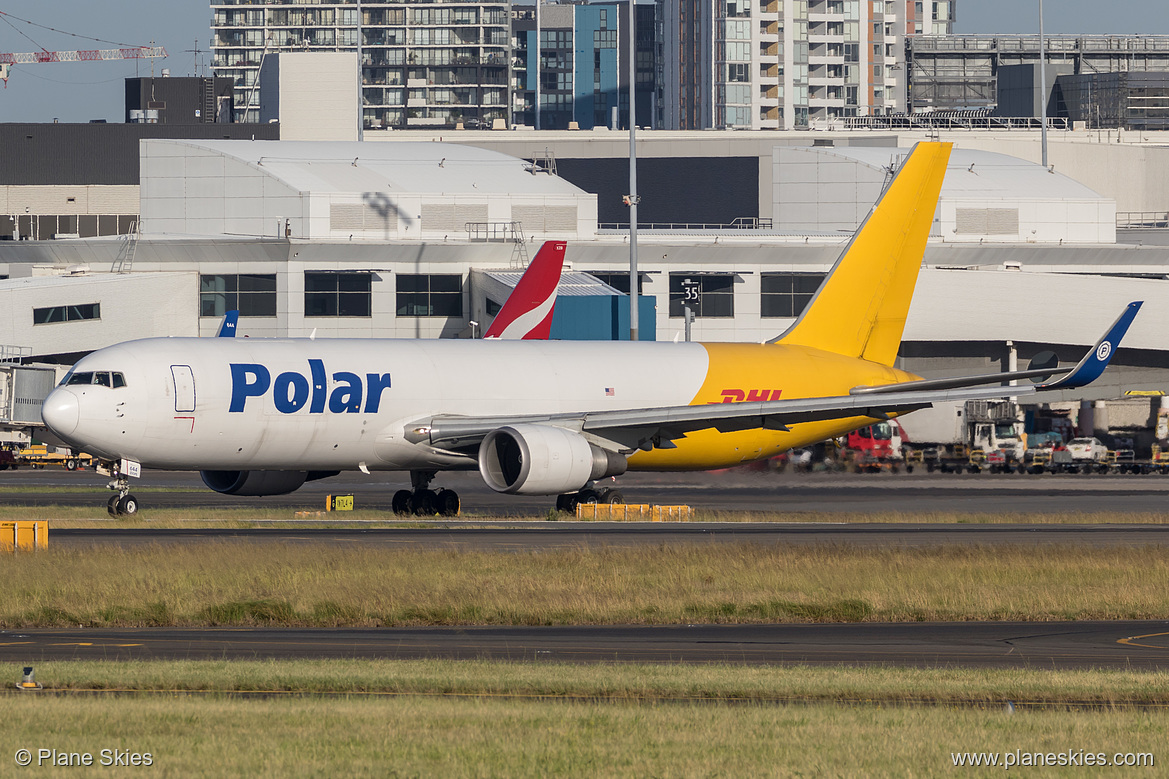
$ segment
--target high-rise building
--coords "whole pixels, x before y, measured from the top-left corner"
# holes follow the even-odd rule
[[[599,2],[565,4],[540,2],[538,19],[536,5],[515,5],[512,12],[513,82],[513,122],[537,127],[536,104],[538,94],[540,107],[538,126],[542,129],[567,129],[573,121],[581,129],[612,125],[615,107],[617,127],[628,128],[628,100],[629,2]],[[653,1],[635,4],[637,125],[657,127],[659,112],[660,26]]]
[[[363,120],[365,128],[392,128],[490,125],[496,119],[507,120],[510,48],[509,17],[510,1],[450,2],[443,0],[408,0],[404,2],[325,2],[309,4],[303,0],[212,0],[212,66],[215,74],[235,80],[234,108],[236,121],[259,121],[259,67],[267,55],[281,51],[354,51],[361,39],[361,87]]]
[[[953,25],[955,0],[745,0],[658,0],[663,21],[665,127],[680,129],[731,128],[758,129],[791,129],[831,125],[835,119],[906,111],[905,39],[916,35],[949,33]]]
[[[965,109],[996,109],[1001,69],[1020,65],[1038,65],[1040,58],[1039,35],[947,35],[912,39],[906,49],[911,88],[910,109],[913,113]],[[1051,68],[1068,68],[1062,72],[1078,75],[1141,71],[1156,72],[1169,71],[1169,35],[1049,35],[1045,41],[1046,63]],[[1055,79],[1049,72],[1049,83]],[[1095,108],[1089,113],[1095,119]]]

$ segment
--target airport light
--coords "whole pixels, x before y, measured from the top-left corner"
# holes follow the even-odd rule
[[[1044,168],[1048,168],[1047,118],[1047,103],[1048,93],[1046,81],[1045,55],[1045,41],[1043,19],[1043,0],[1039,0],[1039,28],[1040,58],[1041,102],[1041,148],[1042,164]]]
[[[637,260],[637,233],[638,207],[636,153],[636,118],[635,95],[636,71],[636,45],[635,0],[629,0],[628,64],[629,140],[630,151],[629,160],[629,205],[630,225],[629,229],[630,247],[630,341],[637,341],[639,328],[638,306],[639,294]]]

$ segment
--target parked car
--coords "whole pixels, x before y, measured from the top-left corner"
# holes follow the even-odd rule
[[[1094,437],[1073,438],[1065,447],[1070,454],[1073,461],[1102,462],[1107,458],[1108,448],[1098,439]]]

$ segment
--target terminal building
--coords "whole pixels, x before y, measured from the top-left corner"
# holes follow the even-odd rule
[[[613,312],[628,311],[628,232],[613,217],[619,184],[596,173],[620,168],[607,133],[498,134],[513,153],[489,149],[496,134],[484,133],[479,147],[416,136],[380,143],[153,138],[140,142],[140,235],[0,242],[0,293],[4,299],[0,340],[26,359],[64,364],[93,349],[135,337],[213,335],[225,310],[240,309],[239,334],[257,337],[476,337],[487,327],[508,282],[544,240],[566,240],[571,272],[589,276],[576,293],[597,298]],[[1131,299],[1147,301],[1112,370],[1094,391],[1098,397],[1169,388],[1166,347],[1169,247],[1159,231],[1116,232],[1116,201],[1065,176],[1015,157],[959,147],[952,158],[903,341],[902,367],[926,375],[1006,369],[1047,348],[1075,361]],[[716,153],[707,133],[665,133],[650,141],[647,167],[659,175],[642,178],[647,218],[671,217],[673,200],[708,202],[713,223],[648,224],[639,232],[641,304],[644,335],[666,340],[684,337],[684,297],[696,288],[694,340],[759,342],[775,337],[794,321],[913,141],[873,136],[746,138],[740,147],[723,135],[723,170],[752,171],[739,181],[705,174],[700,150]],[[562,338],[598,338],[580,309],[569,304],[553,330]],[[591,166],[599,194],[571,181],[567,171]],[[522,155],[519,145],[555,147],[559,156]],[[620,327],[609,327],[600,337],[620,337]],[[596,139],[590,160],[581,147]]]

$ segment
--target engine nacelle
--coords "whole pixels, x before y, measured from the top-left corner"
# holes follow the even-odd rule
[[[495,491],[508,494],[555,495],[576,491],[592,480],[622,474],[627,470],[627,459],[622,455],[607,451],[591,443],[578,433],[551,425],[531,424],[517,424],[496,429],[485,435],[479,449],[479,470],[486,484]]]
[[[305,482],[336,475],[337,471],[319,472],[291,471],[201,471],[200,474],[205,485],[217,493],[244,496],[260,496],[288,494],[300,488]]]

